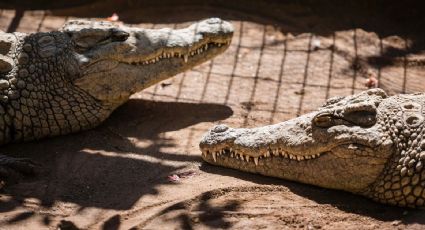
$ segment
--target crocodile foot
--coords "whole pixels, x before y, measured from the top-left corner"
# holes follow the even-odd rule
[[[34,162],[27,158],[16,158],[4,155],[0,155],[0,189],[4,184],[8,183],[12,183],[17,181],[23,177],[23,176],[35,174],[38,164],[34,163]]]

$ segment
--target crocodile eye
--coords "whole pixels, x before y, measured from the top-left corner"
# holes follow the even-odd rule
[[[330,127],[334,125],[334,121],[333,117],[329,114],[321,114],[313,118],[313,124],[318,127],[326,128]]]
[[[376,111],[352,111],[354,112],[350,112],[344,115],[344,119],[354,125],[357,125],[363,127],[368,127],[373,126],[376,122],[377,118],[376,117]]]

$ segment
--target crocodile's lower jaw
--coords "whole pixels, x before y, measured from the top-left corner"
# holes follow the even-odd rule
[[[127,61],[121,62],[122,63],[140,66],[150,65],[154,64],[158,62],[170,60],[180,60],[186,64],[189,60],[193,58],[199,58],[205,55],[205,52],[210,53],[217,54],[222,52],[227,49],[230,44],[230,40],[223,42],[212,42],[206,43],[186,52],[181,52],[170,50],[165,50],[161,53],[155,57],[148,59],[131,59]]]
[[[305,178],[297,176],[300,172],[293,169],[299,169],[316,164],[329,158],[330,154],[324,153],[315,155],[309,159],[299,160],[293,155],[290,157],[271,155],[256,157],[250,157],[246,155],[235,154],[229,151],[210,153],[204,151],[202,158],[207,162],[211,164],[253,173],[285,179],[297,181],[310,184],[314,184],[315,180],[314,177],[307,177]]]
[[[281,160],[287,160],[293,162],[297,162],[309,160],[313,160],[328,152],[317,153],[319,154],[305,155],[305,156],[293,154],[280,149],[264,151],[262,153],[255,157],[245,154],[241,151],[236,151],[231,148],[226,148],[218,151],[214,151],[204,150],[202,151],[202,155],[204,159],[208,158],[212,158],[215,164],[218,160],[221,162],[228,158],[232,158],[249,164],[253,164],[253,166],[258,166],[261,161],[268,160],[268,158],[278,158]]]
[[[377,173],[383,169],[380,166],[373,169],[368,169],[365,167],[358,168],[365,174],[360,173],[359,178],[355,178],[366,182],[353,181],[351,177],[352,173],[346,172],[344,168],[350,168],[349,161],[336,161],[332,163],[333,157],[333,153],[325,153],[313,159],[305,160],[300,161],[279,156],[271,156],[259,158],[257,165],[252,158],[248,162],[240,158],[232,157],[225,154],[216,155],[216,159],[210,154],[203,155],[203,159],[210,164],[238,170],[246,172],[288,180],[318,186],[325,188],[343,190],[360,194],[368,184],[374,181],[376,177],[370,177],[368,171],[373,170]],[[341,164],[341,167],[336,167],[337,164]]]
[[[194,62],[193,66],[200,62],[207,60],[212,56],[218,55],[226,50],[230,44],[231,40],[223,42],[211,42],[201,45],[197,48],[192,49],[187,52],[181,52],[169,50],[164,51],[160,54],[152,58],[148,59],[142,58],[140,57],[126,58],[122,60],[108,59],[101,60],[91,63],[84,67],[84,74],[86,75],[96,73],[102,73],[106,71],[111,71],[119,66],[119,65],[126,66],[125,68],[144,68],[152,66],[160,65],[163,63],[167,63],[173,62],[174,64],[178,64],[191,66],[189,62]]]

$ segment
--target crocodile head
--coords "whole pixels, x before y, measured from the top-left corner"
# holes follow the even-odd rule
[[[72,40],[73,46],[74,59],[77,66],[77,74],[74,81],[76,85],[96,98],[109,104],[118,105],[127,100],[130,95],[148,87],[162,80],[166,79],[206,61],[223,52],[229,46],[233,32],[231,24],[217,18],[212,18],[193,24],[187,28],[174,30],[166,28],[162,29],[143,29],[132,27],[117,26],[113,24],[104,22],[76,21],[67,23],[62,29]]]
[[[381,202],[406,206],[422,206],[425,198],[422,194],[425,183],[421,157],[425,160],[425,143],[423,139],[424,115],[421,108],[425,105],[424,95],[389,97],[381,89],[373,89],[352,96],[333,98],[316,111],[278,124],[249,129],[245,128],[236,129],[223,125],[216,126],[205,135],[200,144],[204,160],[210,163],[236,169],[315,185],[327,188],[338,189],[365,195]]]

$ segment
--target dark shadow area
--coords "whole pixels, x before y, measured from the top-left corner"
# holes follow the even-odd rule
[[[28,0],[3,0],[0,4],[1,7],[6,8],[10,8],[21,7],[27,10],[30,9],[49,9],[64,8],[73,7],[90,4],[100,0],[75,0],[71,1],[61,0],[57,1],[43,0],[34,0],[36,1]]]
[[[24,199],[31,197],[39,199],[44,207],[49,207],[57,201],[65,201],[80,205],[82,210],[87,207],[96,207],[108,209],[125,210],[130,209],[136,201],[146,194],[157,194],[156,186],[163,184],[172,184],[167,180],[167,176],[184,166],[176,167],[164,164],[163,161],[169,161],[190,162],[199,161],[201,157],[180,153],[174,153],[170,154],[162,151],[161,147],[173,147],[179,140],[163,137],[163,132],[176,131],[203,122],[210,122],[224,119],[234,114],[228,106],[212,104],[199,104],[172,102],[154,102],[132,99],[115,112],[111,116],[104,124],[95,129],[77,134],[21,144],[13,144],[2,147],[2,151],[14,156],[21,156],[28,157],[42,164],[43,170],[38,176],[4,188],[2,193],[13,196],[13,201],[2,202],[0,212],[10,211],[19,206]],[[110,220],[106,225],[112,228],[120,223],[116,218]],[[128,139],[135,139],[144,145],[139,146]],[[136,154],[141,157],[128,157],[126,153]],[[17,220],[21,219],[26,216],[17,216]]]
[[[120,223],[120,217],[119,215],[115,215],[113,216],[104,223],[102,227],[103,230],[115,230],[119,229]]]
[[[229,221],[225,220],[225,216],[230,212],[237,211],[240,207],[241,200],[229,200],[223,205],[210,204],[212,200],[230,191],[232,189],[216,189],[211,191],[205,192],[189,200],[185,200],[177,203],[166,208],[156,214],[143,223],[139,224],[138,228],[142,229],[147,228],[149,224],[157,218],[168,214],[174,213],[175,218],[179,223],[181,229],[194,229],[194,224],[198,224],[201,223],[209,228],[218,229],[229,229],[233,226]],[[190,212],[197,213],[191,216]]]
[[[410,45],[408,43],[404,49],[399,48],[389,47],[383,50],[382,55],[378,56],[372,56],[367,58],[367,63],[375,67],[399,66],[408,65],[407,60],[403,59],[408,55],[417,54],[423,52],[425,49],[425,40],[419,40]],[[421,66],[425,66],[425,59],[423,58],[418,60],[412,60],[413,63],[411,65]],[[406,68],[409,66],[403,66]]]
[[[247,173],[232,169],[214,166],[207,163],[202,163],[201,170],[210,173],[234,177],[239,179],[253,182],[262,185],[278,185],[286,187],[293,193],[314,201],[320,204],[327,204],[337,208],[345,212],[353,213],[374,218],[381,221],[389,221],[400,220],[404,223],[409,224],[414,223],[425,224],[425,211],[414,209],[397,207],[380,204],[361,196],[342,191],[327,189],[305,184],[288,181],[276,178],[268,177],[255,174]]]
[[[230,223],[224,220],[225,212],[229,211],[233,211],[237,210],[239,206],[239,202],[235,200],[230,201],[223,206],[215,206],[210,204],[209,202],[214,196],[214,194],[208,192],[201,195],[199,199],[199,205],[196,209],[203,212],[199,216],[199,221],[212,228],[223,228],[227,229],[231,227]]]
[[[15,217],[8,221],[8,223],[12,223],[21,221],[29,218],[34,215],[34,212],[32,211],[25,211],[27,212],[23,212],[15,216]]]
[[[69,230],[79,230],[79,229],[74,223],[70,221],[63,220],[57,225],[58,229]]]
[[[351,0],[347,1],[329,0],[266,0],[260,1],[238,0],[233,1],[219,0],[183,0],[179,1],[169,0],[154,1],[148,0],[135,1],[129,0],[108,0],[104,1],[88,0],[71,1],[21,0],[15,1],[7,0],[0,3],[0,8],[21,8],[25,10],[35,9],[40,10],[51,10],[53,15],[81,17],[107,17],[116,12],[125,23],[140,23],[144,22],[157,23],[176,23],[195,20],[207,17],[222,17],[228,19],[251,21],[279,26],[284,32],[299,33],[309,32],[321,35],[331,35],[335,31],[361,28],[367,31],[374,31],[381,37],[392,35],[424,36],[425,19],[423,15],[423,8],[425,4],[419,0],[400,1],[390,0]],[[297,22],[296,18],[304,18],[303,22]]]

